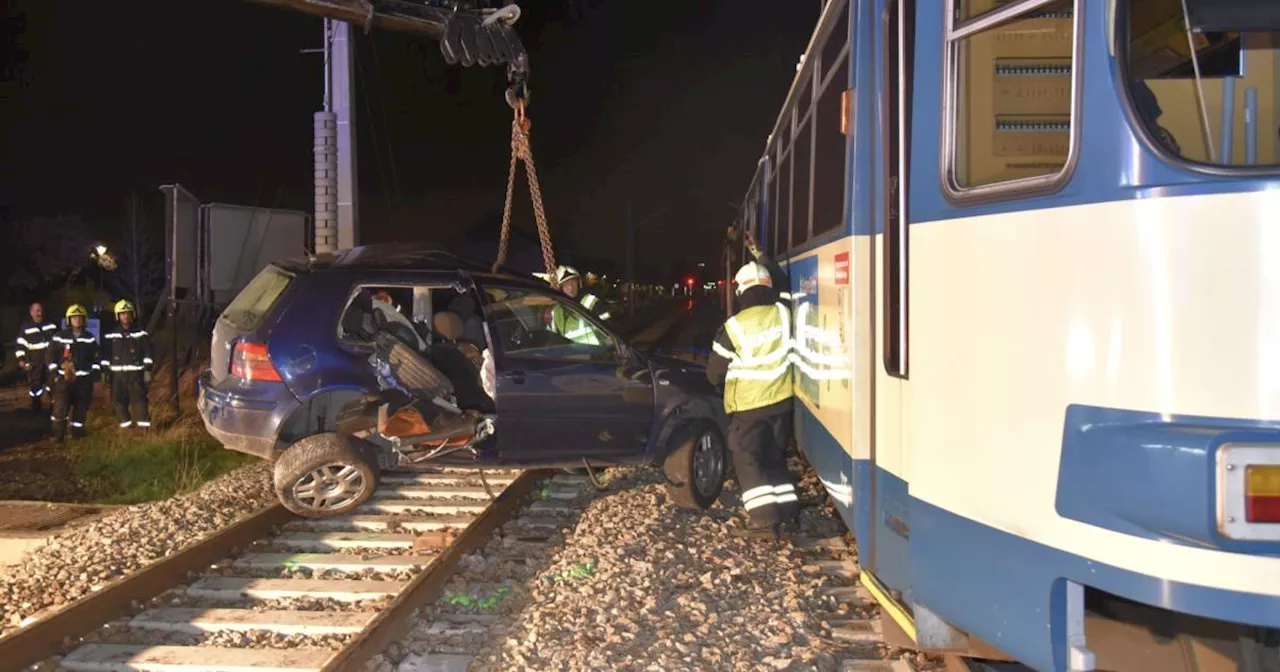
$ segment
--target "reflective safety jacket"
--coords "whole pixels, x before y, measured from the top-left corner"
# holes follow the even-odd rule
[[[588,292],[581,297],[580,302],[586,309],[590,311],[599,319],[603,321],[610,319],[610,314],[606,309],[604,302],[595,295]]]
[[[550,330],[563,336],[572,342],[593,345],[599,345],[599,340],[597,332],[591,323],[576,313],[567,309],[562,304],[558,303],[552,307]]]
[[[127,328],[119,326],[103,335],[103,357],[101,361],[102,370],[114,373],[137,372],[149,370],[153,366],[152,346],[148,332],[135,324]]]
[[[728,319],[712,344],[713,355],[706,371],[711,382],[719,384],[721,374],[725,385],[724,402],[726,413],[731,414],[761,408],[787,400],[793,396],[791,364],[791,318],[789,309],[781,303],[746,308]]]
[[[57,323],[47,322],[36,323],[28,318],[22,324],[19,330],[19,335],[16,340],[17,346],[14,354],[19,362],[28,357],[43,363],[48,361],[48,352],[52,339],[58,331]]]
[[[98,341],[90,331],[82,329],[78,333],[68,327],[53,337],[53,356],[48,365],[49,369],[65,376],[67,372],[63,370],[63,363],[69,361],[73,366],[75,378],[81,378],[89,376],[99,371],[101,366],[100,350]]]

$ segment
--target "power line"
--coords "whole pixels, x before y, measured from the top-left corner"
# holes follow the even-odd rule
[[[394,200],[397,204],[402,193],[395,156],[396,145],[391,124],[387,115],[387,106],[385,98],[384,88],[380,72],[380,61],[374,36],[378,33],[369,35],[374,64],[378,95],[388,142],[388,155],[394,191]]]
[[[388,181],[382,155],[381,145],[378,140],[378,136],[374,119],[367,95],[361,96],[368,118],[374,146],[376,162],[378,166],[383,192],[388,201],[387,205],[389,212],[392,207]],[[361,81],[367,81],[361,66],[361,60],[358,54],[358,49],[352,49],[352,55]]]

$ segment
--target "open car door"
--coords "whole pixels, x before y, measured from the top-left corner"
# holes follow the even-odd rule
[[[629,460],[645,453],[654,420],[654,390],[649,366],[572,299],[550,290],[542,291],[486,283],[481,289],[487,302],[485,313],[496,358],[496,444],[504,464],[571,463],[587,460],[604,463]],[[568,335],[559,333],[549,316],[557,310],[577,326]]]

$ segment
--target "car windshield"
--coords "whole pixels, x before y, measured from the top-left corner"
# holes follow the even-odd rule
[[[1127,0],[1126,72],[1135,113],[1154,143],[1167,152],[1191,162],[1223,167],[1263,166],[1280,168],[1280,118],[1277,57],[1280,52],[1280,31],[1273,30],[1276,10],[1270,8],[1246,10],[1228,7],[1240,1]]]
[[[242,290],[223,312],[221,318],[238,330],[245,331],[254,329],[263,317],[274,305],[292,281],[293,276],[273,266],[267,266]]]

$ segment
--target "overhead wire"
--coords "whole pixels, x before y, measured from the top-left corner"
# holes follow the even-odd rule
[[[395,157],[395,151],[396,145],[392,128],[389,121],[385,96],[385,91],[380,72],[380,61],[374,37],[370,33],[370,39],[373,55],[373,59],[379,102],[382,113],[382,117],[387,138],[388,156],[393,187],[394,202],[399,203],[402,192],[398,174],[397,163]]]
[[[382,151],[371,107],[367,95],[359,96],[363,102],[366,114],[370,121],[369,126],[374,144],[375,156],[384,195],[387,200],[388,213],[394,210],[391,199],[390,186],[383,160]],[[357,69],[357,73],[361,81],[365,81],[365,78],[358,49],[352,49],[351,53]]]

